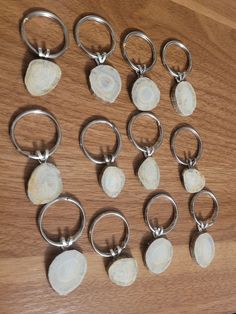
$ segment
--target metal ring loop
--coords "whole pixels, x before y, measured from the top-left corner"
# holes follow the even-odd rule
[[[17,122],[23,118],[24,117],[29,115],[34,114],[44,115],[50,118],[54,123],[56,127],[57,135],[57,140],[54,146],[54,147],[47,151],[47,157],[51,156],[57,149],[60,144],[62,136],[61,128],[57,120],[51,113],[38,109],[32,109],[34,110],[30,110],[23,112],[16,117],[12,124],[10,128],[10,137],[12,141],[12,142],[18,151],[29,158],[36,160],[41,160],[41,157],[37,150],[35,155],[30,153],[29,151],[22,150],[17,141],[15,135],[15,129]]]
[[[160,236],[168,233],[175,228],[178,218],[178,208],[176,203],[172,197],[168,194],[163,192],[164,193],[159,193],[152,197],[148,202],[145,208],[145,214],[144,212],[145,221],[149,228],[153,233],[155,235],[157,230],[159,229],[162,231],[161,232]],[[174,216],[173,220],[168,227],[164,228],[161,226],[153,226],[150,221],[148,216],[149,210],[151,206],[155,201],[159,199],[162,198],[166,199],[171,203],[173,208]]]
[[[79,29],[82,24],[87,21],[94,21],[101,24],[105,25],[105,26],[108,30],[110,34],[111,40],[111,47],[109,51],[104,53],[106,54],[105,55],[104,62],[107,56],[108,57],[114,52],[116,45],[116,40],[114,31],[112,27],[106,20],[99,16],[93,15],[87,15],[79,20],[76,25],[75,28],[75,37],[78,47],[79,47],[91,57],[91,58],[96,60],[98,58],[98,54],[94,53],[93,53],[83,45],[80,39],[79,34]]]
[[[43,206],[38,218],[38,223],[41,235],[48,243],[54,246],[63,248],[67,248],[73,244],[81,235],[84,229],[85,225],[85,214],[84,210],[79,201],[78,201],[73,198],[65,196],[61,196]],[[50,239],[47,235],[44,229],[43,224],[43,219],[46,212],[50,206],[60,201],[68,201],[76,205],[79,209],[81,213],[81,222],[79,228],[79,229],[74,235],[70,236],[68,240],[65,240],[64,237],[59,241],[57,242]]]
[[[162,62],[163,64],[172,76],[178,81],[184,80],[189,73],[191,72],[192,68],[192,55],[188,48],[180,41],[178,40],[170,40],[172,41],[168,41],[164,46],[161,53]],[[180,72],[173,69],[169,66],[166,60],[166,52],[168,47],[173,45],[177,46],[183,49],[186,54],[188,61],[188,65],[187,69],[183,72]]]
[[[159,148],[163,141],[164,131],[163,133],[163,128],[159,119],[151,112],[140,112],[136,114],[132,116],[133,117],[129,120],[128,125],[127,132],[128,130],[128,136],[130,140],[134,145],[134,146],[145,154],[146,154],[149,156],[150,156]],[[132,131],[133,125],[137,118],[138,118],[143,116],[147,116],[155,120],[157,124],[159,131],[159,136],[156,142],[153,146],[149,147],[145,147],[138,144],[135,140],[132,134]]]
[[[128,222],[122,213],[119,212],[114,210],[108,210],[98,215],[92,223],[89,229],[89,235],[91,244],[94,250],[100,255],[104,257],[110,257],[118,255],[125,249],[128,243],[130,235],[130,228]],[[104,252],[99,249],[96,245],[93,238],[94,236],[94,232],[96,224],[103,218],[109,216],[115,216],[123,220],[123,221],[125,225],[125,235],[124,239],[121,244],[122,245],[118,245],[115,249],[112,249],[108,252]]]
[[[204,189],[193,195],[190,202],[190,212],[198,226],[199,230],[205,229],[208,227],[212,226],[215,222],[218,216],[219,212],[219,203],[216,197],[211,191]],[[214,211],[212,216],[210,220],[208,218],[206,221],[202,221],[199,219],[198,218],[195,212],[195,203],[198,197],[203,194],[205,194],[209,196],[213,201]],[[205,228],[202,228],[202,226],[205,226]]]
[[[115,152],[112,155],[112,161],[113,163],[118,156],[121,149],[121,143],[122,143],[121,139],[121,135],[119,131],[116,126],[112,122],[105,118],[99,118],[101,119],[97,119],[93,120],[86,125],[83,129],[80,135],[80,144],[81,148],[88,159],[97,164],[105,164],[107,163],[107,159],[105,155],[103,160],[102,160],[92,157],[92,156],[86,148],[84,144],[84,142],[87,131],[91,126],[99,124],[103,124],[107,125],[112,128],[116,136],[117,145],[116,148]]]
[[[68,31],[65,25],[61,19],[58,16],[51,12],[43,10],[37,10],[32,12],[31,12],[24,17],[22,21],[20,31],[21,31],[21,35],[23,40],[32,51],[40,57],[42,57],[50,59],[54,59],[64,54],[65,52],[69,47],[69,36]],[[64,45],[62,49],[59,52],[55,53],[51,53],[49,49],[48,50],[47,48],[45,52],[43,52],[41,47],[37,49],[30,43],[26,34],[25,28],[25,24],[33,17],[46,17],[50,19],[55,20],[61,27],[63,31],[64,37]]]
[[[193,156],[194,162],[195,165],[198,160],[199,160],[202,154],[202,145],[203,147],[202,141],[199,134],[192,126],[188,125],[185,125],[180,127],[175,130],[171,137],[170,143],[170,147],[172,152],[172,154],[176,159],[178,163],[185,166],[189,166],[189,162],[181,158],[176,154],[175,141],[175,140],[177,136],[180,131],[187,130],[191,132],[196,137],[198,144],[197,150],[194,157]]]
[[[155,64],[157,59],[157,55],[156,48],[154,44],[150,38],[144,33],[140,31],[133,31],[129,33],[128,33],[124,39],[122,45],[122,52],[124,57],[132,68],[134,69],[136,73],[142,75],[147,72],[151,70]],[[149,45],[152,51],[152,60],[151,64],[147,67],[145,64],[143,67],[140,65],[135,64],[129,57],[127,52],[126,50],[126,46],[128,42],[128,40],[132,37],[139,37],[145,40]]]

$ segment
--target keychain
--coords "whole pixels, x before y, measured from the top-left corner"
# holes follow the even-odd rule
[[[60,172],[56,166],[51,163],[47,162],[48,158],[55,152],[60,144],[62,135],[60,126],[58,122],[55,117],[51,114],[45,111],[38,109],[32,109],[24,112],[18,115],[13,122],[10,129],[10,135],[12,142],[18,151],[22,154],[31,159],[38,160],[40,165],[36,167],[32,173],[30,178],[28,182],[28,187],[27,192],[28,196],[32,203],[36,205],[48,203],[58,197],[63,190],[63,186],[61,177]],[[17,122],[26,116],[31,115],[31,114],[38,115],[44,115],[51,119],[54,123],[56,128],[57,134],[57,138],[56,143],[52,149],[48,149],[42,154],[38,149],[34,155],[31,152],[23,150],[19,145],[16,139],[15,134],[15,129]]]
[[[109,210],[105,211],[98,215],[92,223],[89,229],[89,235],[91,244],[96,253],[97,253],[103,257],[108,258],[112,257],[113,259],[108,268],[108,274],[111,281],[117,285],[122,286],[129,286],[135,282],[138,272],[138,268],[136,260],[134,258],[124,254],[121,255],[122,252],[126,247],[128,243],[130,235],[130,230],[129,225],[126,219],[123,214],[117,211],[113,210]],[[125,227],[125,236],[123,241],[119,245],[114,248],[110,248],[107,252],[100,250],[94,241],[94,232],[96,224],[102,219],[108,216],[114,216],[119,218],[123,220]]]
[[[170,74],[173,76],[177,83],[174,87],[171,92],[171,100],[174,107],[178,113],[182,116],[190,116],[194,111],[196,107],[196,95],[195,91],[193,87],[186,79],[187,75],[189,75],[192,69],[192,56],[189,50],[181,41],[175,40],[171,40],[166,43],[163,48],[161,56],[163,64]],[[184,50],[186,54],[188,61],[188,66],[186,70],[182,72],[175,70],[168,65],[166,59],[166,54],[167,48],[174,45],[177,46]]]
[[[121,149],[121,135],[119,131],[115,125],[111,122],[105,118],[101,118],[93,120],[86,125],[83,129],[80,135],[80,146],[84,153],[90,160],[96,164],[104,164],[108,165],[104,168],[101,179],[101,185],[105,193],[111,198],[115,198],[119,195],[123,188],[125,183],[125,175],[122,169],[121,169],[114,164],[118,156]],[[115,132],[117,144],[115,152],[109,155],[104,155],[103,159],[94,158],[86,148],[84,144],[86,133],[89,128],[94,125],[98,125],[99,124],[104,124],[109,126]]]
[[[63,22],[59,17],[52,13],[47,11],[41,10],[28,13],[23,19],[21,25],[21,35],[23,40],[30,49],[42,59],[36,59],[30,62],[27,69],[25,77],[25,85],[29,93],[33,96],[40,96],[44,95],[48,93],[56,87],[61,77],[61,70],[59,66],[55,63],[45,59],[55,59],[60,56],[64,54],[69,47],[69,37],[67,29]],[[50,49],[46,49],[45,51],[40,47],[35,48],[29,41],[25,29],[25,24],[34,17],[45,17],[53,20],[57,22],[61,27],[63,31],[64,37],[64,43],[63,47],[60,51],[55,53],[51,53]]]
[[[208,190],[203,189],[196,194],[194,194],[190,202],[190,212],[194,219],[195,220],[198,232],[196,237],[196,234],[192,239],[190,245],[190,252],[192,256],[200,267],[205,268],[210,265],[210,264],[214,258],[215,254],[215,246],[214,241],[211,235],[207,231],[208,228],[212,226],[215,222],[218,216],[219,210],[219,204],[217,199],[213,193]],[[196,216],[195,209],[195,203],[197,198],[204,194],[212,198],[214,210],[212,216],[210,220],[203,221]]]
[[[110,24],[104,19],[98,16],[94,15],[89,15],[84,17],[78,21],[75,27],[75,37],[77,44],[85,53],[96,62],[97,66],[91,70],[89,77],[90,85],[93,93],[100,99],[105,102],[112,103],[116,100],[121,90],[121,79],[119,74],[117,70],[113,67],[109,65],[104,65],[104,63],[108,57],[112,55],[115,49],[116,44],[115,39],[115,34]],[[80,39],[79,30],[80,26],[87,21],[94,21],[101,24],[105,25],[110,34],[111,40],[111,47],[108,52],[98,53],[100,52],[93,53],[83,45]]]
[[[42,236],[50,245],[60,248],[65,251],[56,256],[52,262],[49,267],[48,274],[48,279],[50,284],[55,291],[60,295],[67,295],[78,287],[82,282],[87,271],[87,261],[85,255],[74,249],[68,250],[79,238],[84,230],[85,224],[85,214],[83,208],[80,203],[76,200],[72,198],[67,196],[63,196],[56,199],[45,205],[42,209],[39,215],[38,222],[40,232]],[[67,201],[77,206],[80,212],[81,222],[78,231],[72,236],[68,237],[67,241],[64,237],[61,237],[60,241],[54,241],[49,238],[44,229],[43,222],[44,216],[49,207],[60,201]]]
[[[185,125],[175,129],[175,130],[171,137],[170,145],[173,156],[176,158],[177,162],[181,165],[187,166],[189,168],[185,168],[182,175],[183,176],[183,180],[184,186],[187,192],[191,193],[195,193],[198,192],[204,188],[205,184],[205,178],[201,173],[200,171],[195,168],[198,160],[200,159],[202,152],[202,141],[199,134],[198,133],[194,128],[189,125]],[[196,138],[198,143],[197,152],[196,150],[195,156],[189,156],[184,159],[180,158],[176,153],[175,143],[176,137],[180,132],[185,130],[190,131]]]
[[[159,186],[160,178],[160,172],[158,164],[152,156],[160,146],[163,140],[163,129],[161,123],[157,117],[151,112],[140,112],[132,116],[128,123],[128,136],[130,140],[137,149],[144,153],[145,159],[142,163],[138,170],[138,176],[140,181],[144,187],[148,190],[155,189]],[[142,146],[137,143],[134,138],[132,132],[133,125],[135,120],[144,116],[150,117],[150,118],[155,120],[159,131],[159,134],[156,143],[152,146]]]
[[[144,76],[146,72],[150,71],[156,63],[157,55],[156,49],[154,44],[150,38],[144,33],[140,31],[133,31],[128,33],[125,38],[122,44],[122,52],[124,57],[128,63],[131,67],[137,73],[138,78],[133,85],[131,94],[133,103],[139,110],[144,111],[148,111],[154,109],[158,104],[160,100],[160,91],[154,81]],[[130,59],[127,53],[126,48],[128,41],[131,37],[138,37],[146,41],[149,45],[152,51],[152,61],[149,66],[136,64]]]
[[[145,255],[145,259],[146,265],[150,271],[156,274],[159,274],[165,271],[169,266],[172,260],[173,256],[173,247],[170,241],[166,239],[165,235],[174,229],[176,225],[178,218],[178,209],[176,204],[173,198],[169,194],[165,193],[158,193],[149,200],[145,208],[145,214],[144,212],[145,221],[152,233],[153,233],[154,241],[149,245]],[[153,226],[149,219],[149,210],[152,204],[162,197],[169,202],[170,202],[173,208],[173,219],[169,226],[165,228],[162,226]]]

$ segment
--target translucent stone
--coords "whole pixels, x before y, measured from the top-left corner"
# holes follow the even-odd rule
[[[148,190],[156,189],[159,185],[160,179],[160,172],[159,167],[157,163],[153,157],[149,157],[145,159],[139,168],[138,172],[138,176],[140,180],[144,187]]]
[[[102,187],[104,191],[108,196],[112,198],[116,198],[119,195],[123,188],[125,183],[125,176],[123,171],[119,168],[115,166],[110,166],[106,167],[102,175],[101,182]]]
[[[185,188],[187,192],[192,193],[196,193],[200,191],[204,188],[205,184],[205,178],[201,173],[201,172],[196,169],[192,168],[190,169],[185,169],[183,173],[183,179]]]
[[[187,116],[191,115],[194,111],[196,107],[196,94],[193,87],[190,83],[186,81],[181,81],[183,82],[178,83],[174,90],[173,95],[173,103],[178,113],[182,116]]]
[[[130,257],[128,258],[124,258],[124,257],[116,260],[112,263],[108,270],[108,274],[111,281],[117,285],[122,286],[129,286],[134,283],[136,279],[138,271],[138,268],[137,263],[135,259]]]
[[[201,233],[196,239],[194,245],[193,253],[196,260],[199,265],[204,268],[210,265],[210,264],[214,258],[215,254],[215,246],[214,241],[212,237],[209,233],[205,232],[206,233]]]

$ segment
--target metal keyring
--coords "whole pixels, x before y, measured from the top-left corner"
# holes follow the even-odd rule
[[[108,161],[113,163],[118,156],[121,149],[121,135],[119,131],[115,125],[111,122],[105,118],[99,118],[101,119],[97,119],[93,120],[86,125],[83,129],[80,135],[80,144],[81,148],[86,156],[93,162],[97,164],[105,164],[108,162],[107,157],[109,160],[109,156],[104,156],[104,160],[97,159],[93,157],[92,156],[86,148],[84,144],[85,138],[87,131],[91,126],[99,124],[103,124],[107,125],[112,128],[116,136],[117,145],[116,148],[115,152],[111,155],[111,159]]]
[[[169,72],[178,82],[184,80],[189,73],[191,72],[192,68],[192,56],[190,51],[189,50],[181,41],[177,40],[170,40],[172,41],[168,41],[164,46],[161,53],[162,62],[163,64]],[[188,65],[187,69],[183,72],[177,71],[171,68],[168,64],[166,60],[166,52],[168,47],[173,45],[177,46],[183,49],[186,54],[188,61]]]
[[[75,37],[78,47],[79,47],[85,52],[93,59],[95,59],[97,63],[103,63],[107,57],[108,57],[114,52],[116,45],[116,40],[114,31],[112,27],[106,20],[99,16],[93,15],[87,15],[79,20],[75,26]],[[100,53],[94,53],[92,52],[83,45],[80,39],[79,34],[79,29],[82,24],[87,21],[94,21],[101,24],[105,25],[110,34],[111,40],[111,47],[109,51],[105,52],[101,55]]]
[[[215,195],[210,191],[205,189],[206,190],[202,190],[192,196],[190,203],[190,212],[194,219],[197,224],[199,231],[202,231],[209,227],[211,227],[215,222],[218,216],[219,212],[219,203]],[[210,220],[208,219],[204,221],[200,220],[197,216],[195,212],[195,203],[197,198],[203,194],[205,194],[209,196],[213,201],[214,211]]]
[[[190,166],[189,161],[191,161],[191,164],[193,167],[200,158],[202,154],[202,145],[203,147],[202,141],[199,134],[192,126],[188,125],[185,125],[180,127],[175,130],[171,137],[170,143],[170,147],[173,155],[176,159],[178,163],[185,166]],[[185,130],[187,130],[191,132],[196,137],[198,144],[197,150],[195,154],[196,155],[192,157],[192,160],[187,160],[187,161],[179,157],[176,153],[175,144],[175,140],[179,132]]]
[[[70,197],[65,196],[61,196],[43,206],[38,218],[38,223],[40,231],[41,234],[44,239],[50,244],[57,247],[66,248],[70,247],[74,242],[78,240],[82,233],[84,229],[85,225],[85,214],[84,210],[79,201],[76,200]],[[79,209],[81,213],[81,222],[78,230],[74,235],[70,236],[67,240],[63,237],[57,242],[50,239],[47,235],[44,229],[43,223],[43,219],[46,212],[49,208],[51,206],[60,201],[68,201],[76,205]]]
[[[48,11],[42,10],[38,10],[31,12],[24,17],[22,21],[20,31],[21,31],[21,35],[23,40],[33,52],[41,57],[50,59],[54,59],[64,54],[65,52],[69,47],[69,38],[68,31],[65,25],[61,19],[56,15]],[[58,52],[56,53],[51,53],[49,48],[44,53],[42,48],[38,47],[39,48],[35,48],[30,42],[26,34],[25,28],[25,24],[34,17],[46,17],[50,19],[55,20],[61,27],[63,31],[64,37],[64,45],[62,49]]]
[[[113,257],[119,255],[126,247],[128,243],[130,235],[130,228],[128,222],[124,216],[120,212],[113,210],[108,210],[98,215],[92,223],[89,229],[89,235],[91,244],[94,250],[100,255],[104,257]],[[110,249],[110,251],[108,252],[104,252],[99,249],[96,245],[93,238],[94,236],[94,232],[96,224],[103,218],[108,216],[115,216],[123,220],[123,221],[125,225],[125,235],[124,239],[121,244],[122,245],[118,245],[115,249]]]
[[[17,122],[23,118],[24,117],[29,115],[34,114],[44,115],[50,118],[54,123],[56,127],[57,135],[57,140],[53,148],[49,149],[47,153],[47,157],[51,156],[57,149],[61,141],[62,135],[60,126],[57,120],[53,115],[48,112],[38,109],[32,109],[34,110],[30,110],[23,112],[16,117],[13,122],[10,128],[10,137],[12,141],[12,142],[18,151],[29,158],[36,160],[41,160],[43,155],[39,154],[35,155],[32,154],[28,151],[22,150],[18,143],[17,142],[15,135],[15,129]]]
[[[132,68],[134,69],[136,73],[142,75],[151,70],[155,64],[157,59],[157,54],[155,46],[151,39],[144,33],[140,31],[133,31],[129,33],[128,33],[124,39],[122,45],[122,52],[124,57]],[[126,50],[126,46],[128,42],[128,40],[132,37],[138,37],[144,39],[149,45],[152,51],[152,61],[150,65],[146,67],[146,63],[142,68],[142,66],[134,63],[128,56],[128,54]]]
[[[134,145],[134,146],[145,154],[145,156],[150,156],[159,148],[163,141],[164,131],[163,133],[163,128],[160,121],[159,120],[152,112],[140,112],[132,116],[128,123],[128,129],[127,127],[128,136],[130,140]],[[153,146],[149,147],[145,147],[138,144],[135,140],[132,134],[132,131],[133,125],[137,118],[141,117],[143,116],[147,116],[155,120],[157,124],[159,131],[159,136],[156,142]]]
[[[165,193],[158,193],[149,200],[145,208],[145,214],[144,212],[145,221],[147,224],[149,228],[153,233],[154,237],[159,237],[163,235],[165,235],[175,228],[178,218],[178,208],[176,203],[172,197],[169,194]],[[148,216],[149,210],[151,206],[157,200],[161,198],[163,198],[168,200],[172,205],[173,209],[174,217],[172,221],[168,227],[164,228],[161,226],[153,226],[150,221]]]

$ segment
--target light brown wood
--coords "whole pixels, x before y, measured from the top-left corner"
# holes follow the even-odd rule
[[[205,1],[201,0],[151,1],[44,1],[1,1],[1,36],[0,72],[1,80],[0,133],[1,153],[0,172],[1,176],[0,185],[1,196],[0,209],[1,220],[0,239],[0,312],[5,314],[12,313],[169,313],[236,313],[236,239],[235,200],[236,172],[235,168],[236,132],[235,55],[236,3],[232,1]],[[140,184],[133,170],[142,158],[129,141],[126,134],[126,123],[134,107],[129,98],[129,90],[136,77],[122,57],[118,43],[115,53],[108,60],[120,73],[123,85],[120,96],[113,105],[104,105],[90,93],[87,83],[89,71],[95,64],[75,44],[72,29],[77,18],[88,13],[100,14],[111,23],[117,35],[117,43],[129,29],[143,29],[155,42],[159,52],[163,42],[170,38],[180,39],[189,47],[193,56],[193,70],[189,78],[196,90],[198,101],[197,110],[190,118],[183,118],[177,115],[171,105],[169,95],[171,78],[161,64],[159,54],[157,63],[148,76],[157,83],[161,91],[161,102],[154,112],[161,120],[165,129],[164,143],[155,155],[161,170],[160,190],[166,190],[174,197],[179,207],[180,215],[176,229],[168,236],[174,247],[174,259],[168,270],[160,276],[151,275],[143,264],[142,255],[145,250],[150,234],[143,220],[143,205],[150,195]],[[62,144],[52,158],[62,173],[65,192],[73,195],[80,200],[86,211],[88,225],[95,214],[104,208],[117,208],[124,213],[131,225],[130,251],[139,263],[139,276],[133,286],[124,288],[113,285],[109,280],[104,267],[103,259],[94,252],[88,242],[87,229],[77,244],[88,258],[88,272],[82,286],[65,298],[57,296],[47,282],[46,274],[49,263],[59,251],[49,246],[41,237],[37,228],[36,219],[39,208],[30,203],[25,193],[27,179],[37,163],[28,160],[17,152],[11,142],[8,134],[10,122],[16,114],[30,107],[42,107],[56,115],[63,130]],[[191,123],[199,132],[205,145],[203,155],[198,165],[206,177],[207,185],[217,196],[220,202],[221,212],[217,222],[209,231],[216,242],[216,256],[210,268],[202,269],[190,258],[188,246],[191,234],[195,227],[188,210],[189,196],[180,183],[177,164],[170,153],[169,140],[171,132],[176,125],[183,122]],[[61,81],[54,91],[40,98],[33,98],[26,91],[23,82],[23,76],[30,60],[35,58],[21,40],[19,32],[19,23],[24,13],[40,6],[55,13],[61,17],[69,29],[71,45],[66,54],[56,60],[63,73]],[[127,181],[124,190],[116,200],[108,199],[97,183],[97,169],[83,154],[78,145],[78,132],[86,121],[98,115],[107,117],[116,124],[122,134],[124,144],[117,164],[125,171]],[[52,128],[46,119],[29,118],[17,128],[17,135],[21,143],[29,148],[34,145],[41,148],[52,141]],[[62,36],[54,24],[37,19],[26,29],[31,33],[30,38],[39,42],[44,40],[47,45],[58,45]],[[61,205],[51,210],[47,217],[47,229],[55,235],[59,227],[75,227],[76,209]],[[87,145],[95,153],[109,144],[112,148],[114,138],[104,127],[88,132]],[[96,28],[91,24],[83,27],[83,38],[89,47],[109,45],[109,38],[102,27]],[[104,245],[106,239],[111,239],[110,232],[118,239],[122,225],[110,220],[98,226],[96,234],[98,243]],[[151,139],[155,135],[153,125],[147,128],[146,119],[136,125],[136,134],[139,140]],[[148,55],[139,48],[140,41],[133,41],[128,50],[135,58],[148,59]],[[168,57],[174,66],[179,65],[178,58],[185,62],[178,50],[169,51]],[[169,210],[164,214],[157,205],[163,223],[168,218]],[[198,204],[200,211],[204,210],[203,205],[209,206],[209,202]],[[182,139],[177,145],[187,144]]]

